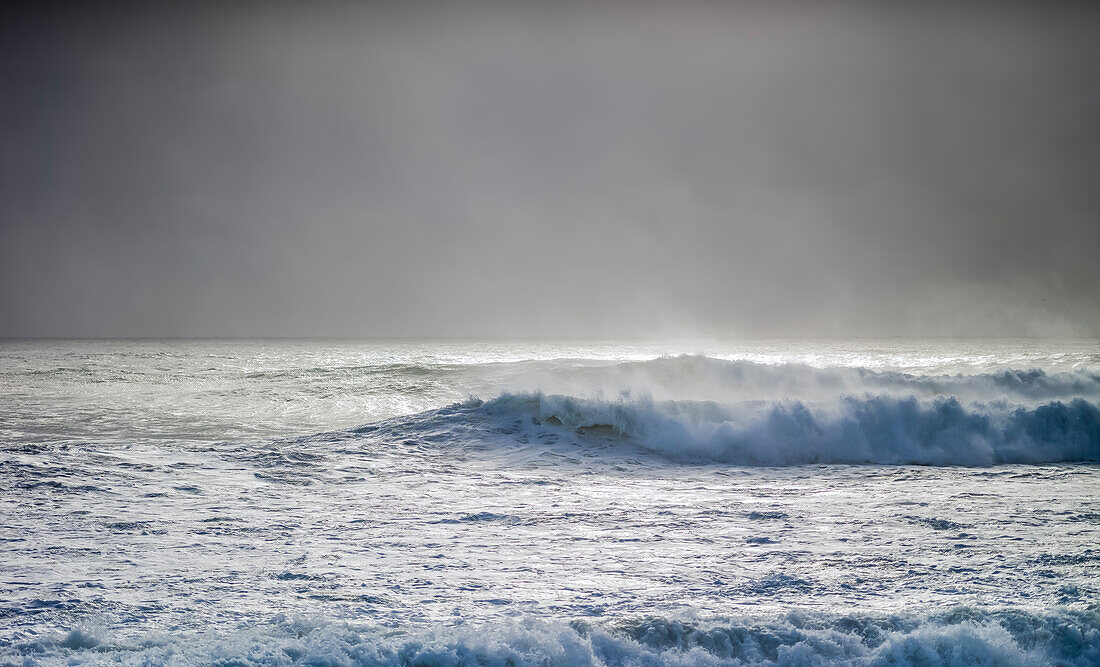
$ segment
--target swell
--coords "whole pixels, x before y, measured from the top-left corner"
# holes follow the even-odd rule
[[[289,620],[279,615],[269,624],[230,635],[157,636],[126,641],[83,629],[0,648],[0,658],[59,664],[81,663],[286,665],[299,664],[354,665],[543,665],[744,665],[748,664],[965,665],[1093,665],[1100,661],[1100,619],[1095,610],[1056,609],[1040,612],[958,608],[928,615],[831,615],[812,612],[759,619],[722,619],[700,620],[652,617],[601,623],[522,619],[502,622],[489,626],[454,626],[431,629],[390,631],[346,623]]]

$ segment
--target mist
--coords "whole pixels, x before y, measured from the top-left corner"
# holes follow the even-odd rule
[[[219,336],[458,337],[1100,337],[1100,85],[1100,9],[1082,4],[987,5],[638,3],[413,3],[51,6],[18,11],[1,27],[0,95],[0,335],[74,337]]]

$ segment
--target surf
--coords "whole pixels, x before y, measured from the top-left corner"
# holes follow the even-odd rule
[[[354,623],[292,618],[279,614],[266,623],[221,636],[201,633],[180,637],[119,638],[91,627],[0,648],[0,657],[33,659],[50,665],[87,661],[121,664],[350,665],[480,665],[549,666],[687,665],[708,666],[753,664],[954,665],[987,664],[1010,665],[1046,664],[1091,665],[1100,660],[1100,618],[1095,611],[1059,609],[1032,612],[1003,609],[988,610],[962,606],[922,616],[910,614],[877,615],[865,614],[838,615],[809,611],[760,618],[746,617],[712,618],[645,616],[610,622],[576,620],[571,622],[523,618],[491,624],[461,624],[407,632]]]
[[[679,462],[761,466],[824,464],[857,464],[979,466],[1100,461],[1100,375],[1088,368],[1054,373],[1038,369],[1000,369],[987,373],[925,375],[853,367],[815,367],[802,364],[768,364],[683,355],[599,365],[560,361],[552,368],[531,369],[511,386],[532,388],[502,391],[488,400],[473,397],[449,406],[362,427],[360,433],[383,425],[389,439],[433,442],[442,447],[493,448],[499,451],[535,445],[557,450],[565,446],[636,451]],[[568,389],[559,393],[542,387]]]

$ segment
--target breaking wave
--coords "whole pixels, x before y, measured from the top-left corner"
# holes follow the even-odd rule
[[[822,464],[897,464],[986,466],[1000,464],[1100,461],[1100,376],[1086,370],[1056,373],[1007,370],[975,375],[928,376],[857,368],[816,368],[799,364],[773,365],[687,356],[601,366],[558,366],[558,379],[548,385],[573,391],[522,390],[505,392],[486,402],[476,398],[444,408],[363,427],[358,433],[384,431],[390,442],[430,442],[440,446],[513,447],[580,445],[628,447],[684,462],[717,462],[747,466]]]
[[[860,463],[982,466],[1006,463],[1038,463],[1100,460],[1100,409],[1082,399],[1052,402],[1032,408],[995,404],[966,406],[953,396],[924,401],[913,398],[874,397],[866,398],[844,397],[830,404],[814,404],[800,401],[727,404],[694,401],[608,400],[537,394],[505,395],[482,404],[469,402],[465,408],[479,410],[492,420],[508,423],[531,440],[547,434],[568,435],[580,443],[610,437],[677,460],[723,462],[740,465],[791,465],[821,463]]]
[[[99,664],[366,665],[605,666],[632,665],[818,665],[842,663],[860,665],[1094,665],[1100,661],[1100,615],[1095,611],[1062,609],[1041,613],[1012,610],[988,611],[962,607],[928,616],[840,616],[794,613],[771,619],[718,619],[706,621],[652,617],[606,623],[570,622],[530,619],[507,621],[491,626],[457,626],[410,632],[360,627],[349,624],[296,621],[277,616],[269,625],[229,636],[152,637],[126,642],[81,629],[39,641],[18,643],[0,650],[0,658],[23,658],[47,664]]]

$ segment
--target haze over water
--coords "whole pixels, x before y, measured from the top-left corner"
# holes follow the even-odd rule
[[[631,665],[1100,665],[1100,187],[1100,2],[611,2],[462,0],[191,2],[34,2],[6,11],[0,37],[0,665]]]

